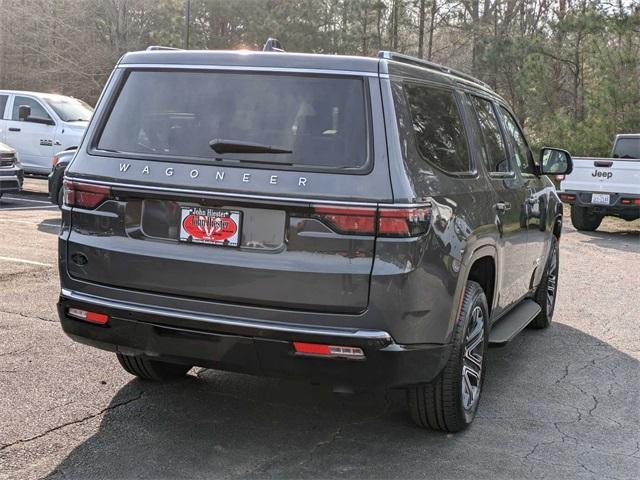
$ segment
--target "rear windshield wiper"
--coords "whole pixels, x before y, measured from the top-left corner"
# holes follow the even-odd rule
[[[220,154],[229,153],[255,153],[259,154],[263,153],[268,154],[289,154],[293,151],[281,147],[266,145],[255,143],[224,139],[212,139],[209,143],[209,145],[215,152]]]

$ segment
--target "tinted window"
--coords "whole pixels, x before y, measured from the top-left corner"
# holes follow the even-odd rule
[[[505,127],[507,140],[510,144],[514,162],[518,167],[522,173],[533,174],[533,167],[529,161],[529,149],[523,134],[511,114],[505,109],[505,108],[501,107],[499,110],[502,117],[504,126]]]
[[[619,138],[616,143],[614,148],[613,155],[615,158],[632,159],[636,159],[640,158],[640,138]]]
[[[497,118],[491,102],[478,97],[471,96],[484,141],[484,148],[482,153],[483,161],[488,172],[510,172],[511,170],[504,142]]]
[[[36,117],[46,119],[51,119],[50,115],[47,112],[41,104],[36,100],[30,97],[16,96],[14,99],[14,101],[11,120],[19,121],[19,107],[22,105],[28,105],[31,109],[31,117]]]
[[[444,170],[450,172],[469,172],[471,168],[469,161],[468,149],[461,117],[452,91],[410,84],[405,86],[409,107],[412,117],[413,127],[417,149],[424,159]]]
[[[97,145],[98,149],[151,155],[155,157],[217,159],[231,163],[268,163],[270,167],[357,170],[366,165],[368,157],[367,112],[363,79],[355,77],[276,74],[164,71],[135,71],[130,73],[117,99]],[[287,150],[292,153],[216,153],[209,145],[213,139],[229,142],[245,142]]]
[[[0,119],[4,118],[4,113],[6,105],[8,99],[8,95],[0,95]]]

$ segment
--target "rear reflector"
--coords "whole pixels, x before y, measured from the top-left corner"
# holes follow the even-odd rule
[[[559,197],[562,202],[571,202],[576,200],[576,195],[574,194],[561,193],[560,192]]]
[[[640,205],[640,198],[633,199],[625,198],[626,199],[621,199],[621,204],[628,205]]]
[[[340,346],[332,345],[297,342],[293,342],[294,348],[297,354],[313,355],[331,357],[337,357],[357,359],[364,359],[365,355],[362,349],[358,347]]]
[[[110,198],[111,191],[110,187],[105,186],[81,183],[64,180],[64,204],[71,207],[90,208],[94,208],[109,198]]]
[[[84,310],[75,308],[68,308],[67,314],[72,317],[92,323],[97,324],[103,325],[107,323],[109,319],[109,315]]]
[[[381,208],[377,211],[373,208],[358,208],[331,206],[314,206],[314,214],[330,227],[339,233],[361,235],[377,235],[385,237],[408,237],[417,236],[427,232],[430,221],[431,208],[427,206],[415,207]]]

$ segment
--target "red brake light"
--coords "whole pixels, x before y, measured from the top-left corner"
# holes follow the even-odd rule
[[[324,222],[340,233],[350,234],[371,235],[375,234],[375,224],[376,212],[375,208],[358,208],[331,206],[315,206],[314,211]]]
[[[576,195],[574,194],[561,193],[560,192],[559,197],[562,202],[572,202],[576,200]]]
[[[381,208],[379,212],[378,231],[378,235],[388,237],[404,237],[417,236],[426,232],[429,225],[431,213],[431,207],[427,206],[422,207],[404,208]]]
[[[427,206],[405,208],[401,207],[391,208],[381,208],[377,213],[375,208],[358,208],[331,206],[314,206],[314,213],[322,220],[339,233],[349,234],[370,235],[377,234],[386,237],[408,237],[420,235],[427,231],[430,220],[431,208]]]
[[[628,205],[634,204],[635,205],[640,205],[640,198],[633,199],[625,198],[623,199],[621,199],[621,204]]]
[[[105,186],[81,183],[65,180],[64,185],[64,204],[71,207],[90,208],[94,208],[110,197],[111,191],[110,187]]]
[[[52,159],[52,167],[54,167],[59,163],[60,159],[58,155],[54,155]]]

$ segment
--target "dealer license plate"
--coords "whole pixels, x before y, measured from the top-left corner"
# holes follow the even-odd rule
[[[240,211],[198,207],[183,207],[181,210],[180,233],[180,241],[234,247],[238,247],[240,243],[242,212]]]
[[[604,194],[594,193],[592,194],[591,203],[595,204],[608,205],[609,205],[610,201],[610,195],[608,194]]]

